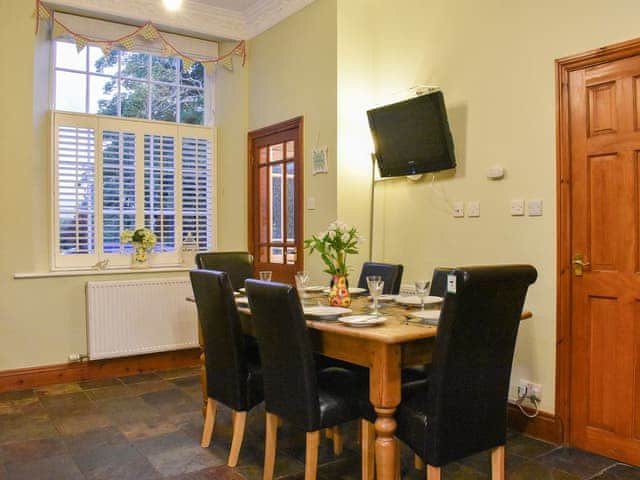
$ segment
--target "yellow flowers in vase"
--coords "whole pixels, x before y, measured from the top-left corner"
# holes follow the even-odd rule
[[[144,268],[148,267],[148,262],[149,254],[157,243],[157,237],[149,228],[140,228],[135,230],[125,230],[121,232],[120,237],[121,244],[132,244],[134,247],[134,251],[132,257],[132,268]]]

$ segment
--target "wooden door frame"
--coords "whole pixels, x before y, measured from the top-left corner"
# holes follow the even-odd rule
[[[255,223],[254,220],[254,173],[255,159],[253,157],[253,149],[254,141],[259,138],[276,134],[292,129],[297,128],[298,132],[298,136],[296,140],[297,155],[300,156],[298,164],[301,171],[296,172],[295,183],[296,188],[299,193],[298,208],[296,208],[295,217],[296,224],[300,226],[300,231],[295,240],[296,248],[296,253],[300,270],[304,270],[304,251],[303,247],[304,229],[304,147],[303,139],[304,137],[304,116],[299,116],[288,120],[256,130],[249,131],[247,144],[248,152],[247,158],[248,160],[248,189],[247,193],[248,197],[248,250],[255,255],[254,234]]]
[[[556,152],[557,156],[556,173],[557,211],[557,293],[556,364],[556,393],[555,406],[556,418],[560,421],[563,443],[570,443],[571,361],[571,281],[572,277],[571,260],[571,165],[569,107],[569,74],[573,71],[640,55],[640,38],[639,38],[556,60]]]

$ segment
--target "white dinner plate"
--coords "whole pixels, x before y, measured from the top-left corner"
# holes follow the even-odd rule
[[[350,294],[355,295],[367,292],[367,290],[363,288],[355,287],[349,287],[348,290]],[[326,287],[323,290],[324,293],[328,293],[330,292],[330,288]]]
[[[304,290],[307,292],[322,292],[324,291],[326,287],[321,285],[317,285],[319,286],[307,286]]]
[[[306,316],[311,316],[325,318],[332,318],[352,312],[352,310],[348,308],[339,307],[323,306],[310,306],[306,307],[303,307],[303,311]]]
[[[440,317],[440,310],[421,310],[415,311],[409,314],[410,317],[418,318],[432,322],[434,321],[437,322]]]
[[[398,297],[398,295],[390,294],[383,294],[378,297],[378,302],[390,302],[395,301]],[[366,297],[370,300],[373,300],[371,296]]]
[[[346,316],[338,318],[338,321],[347,325],[355,327],[364,327],[373,326],[381,324],[385,322],[386,318],[384,317],[372,315],[354,315],[352,316]]]
[[[235,300],[237,305],[248,305],[248,297],[244,296],[238,296],[240,297],[236,297]]]
[[[396,298],[396,302],[400,304],[411,306],[421,306],[421,299],[417,296],[400,296]],[[441,303],[443,300],[443,298],[438,296],[424,296],[424,303],[425,305]]]
[[[246,289],[243,287],[241,288],[239,288],[238,291],[239,292],[243,294],[246,293]]]

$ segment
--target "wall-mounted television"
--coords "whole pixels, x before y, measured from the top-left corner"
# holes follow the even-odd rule
[[[402,176],[450,169],[456,166],[453,141],[449,126],[443,94],[439,90],[434,92],[417,96],[408,100],[369,110],[367,114],[375,148],[375,152],[381,176],[386,177]]]

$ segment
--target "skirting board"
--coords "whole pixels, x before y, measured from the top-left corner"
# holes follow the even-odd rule
[[[514,403],[509,403],[508,408],[508,427],[526,434],[552,443],[559,444],[563,444],[563,427],[559,417],[549,413],[544,412],[540,412],[538,416],[534,418],[528,418],[522,414],[518,407]],[[525,408],[525,411],[530,414],[534,413],[533,409]]]
[[[52,365],[40,367],[0,371],[0,392],[12,391],[39,387],[48,385],[131,375],[153,371],[195,366],[199,366],[201,352],[199,348],[190,349],[111,359],[75,363]]]

